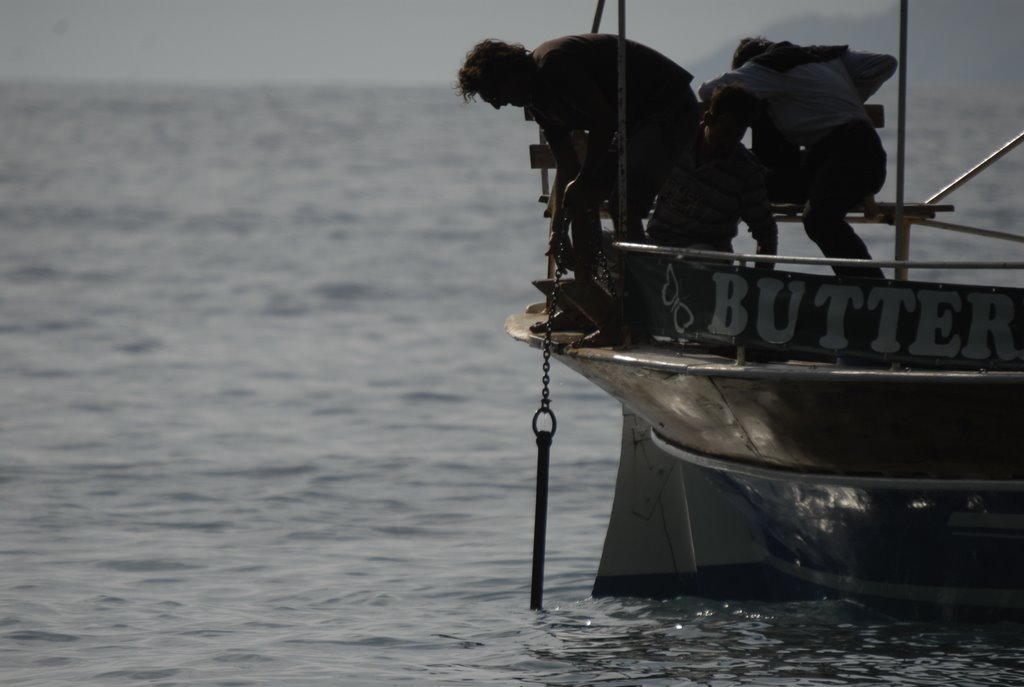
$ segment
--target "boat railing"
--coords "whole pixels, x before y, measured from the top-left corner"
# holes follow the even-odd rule
[[[846,220],[851,223],[901,223],[905,233],[913,225],[1016,243],[1024,243],[1024,235],[938,220],[935,216],[937,212],[953,212],[953,206],[940,204],[946,197],[972,180],[1024,141],[1023,130],[955,180],[922,203],[879,203],[880,215],[873,217],[855,214],[848,215]],[[704,259],[721,260],[723,255],[732,255],[732,260],[756,259],[760,262],[782,263],[825,266],[865,266],[894,268],[898,279],[906,279],[909,269],[1023,269],[1024,262],[1002,261],[915,261],[906,259],[886,260],[871,260],[782,257],[774,258],[761,255],[739,257],[735,254],[723,254],[712,251],[687,251],[683,249],[670,249],[671,252],[683,251],[689,259]],[[794,204],[772,204],[776,220],[793,222],[801,220],[802,206]],[[907,236],[905,254],[909,254],[909,236]],[[625,250],[631,244],[617,244]],[[633,244],[634,248],[641,244]]]
[[[998,160],[1014,149],[1024,141],[1024,129],[1013,138],[997,149],[958,178],[926,200],[924,205],[928,206],[937,204],[953,192],[968,183]],[[1015,234],[936,220],[932,217],[922,217],[911,222],[937,229],[1019,243],[1024,243],[1024,236]]]
[[[935,219],[938,213],[953,212],[955,206],[939,203],[954,191],[964,186],[1024,141],[1024,130],[990,154],[955,180],[922,203],[878,202],[878,215],[866,216],[859,208],[847,215],[846,220],[851,223],[892,225],[903,236],[902,247],[896,254],[909,255],[909,229],[913,225],[1015,243],[1024,244],[1024,235]],[[1015,270],[1024,269],[1024,262],[1004,261],[936,261],[903,259],[883,260],[837,259],[790,256],[754,255],[690,249],[636,243],[616,242],[612,246],[621,250],[654,253],[692,260],[751,262],[829,267],[842,266],[893,268],[896,279],[906,280],[911,269]],[[549,202],[547,171],[554,168],[554,160],[541,135],[541,142],[530,147],[531,167],[542,171],[542,189],[541,202]],[[802,219],[803,205],[789,203],[772,203],[772,210],[777,222],[798,222]],[[585,139],[578,137],[577,148],[585,147]],[[601,214],[608,220],[607,212]]]
[[[665,256],[679,260],[687,260],[720,264],[726,262],[742,264],[765,263],[803,265],[823,267],[872,267],[906,269],[975,269],[1024,270],[1024,261],[980,261],[880,260],[848,259],[738,253],[696,249],[628,242],[614,242],[613,247],[624,252],[644,253]]]

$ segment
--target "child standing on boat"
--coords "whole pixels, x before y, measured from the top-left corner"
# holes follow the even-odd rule
[[[740,86],[730,85],[715,89],[703,119],[701,133],[693,147],[692,155],[685,158],[674,168],[657,199],[647,230],[653,242],[663,245],[730,252],[741,220],[746,224],[757,244],[757,254],[776,254],[778,239],[778,228],[768,201],[763,167],[741,142],[745,133],[758,114],[759,101],[752,92]],[[772,268],[772,263],[765,263],[763,267]]]

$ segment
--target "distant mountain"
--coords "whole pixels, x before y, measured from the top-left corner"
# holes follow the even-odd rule
[[[907,70],[909,84],[922,86],[977,87],[1006,86],[1024,92],[1024,52],[1020,47],[1020,34],[1024,26],[1024,0],[979,0],[975,2],[960,0],[919,0],[909,3]],[[897,3],[891,11],[871,17],[839,21],[810,12],[802,18],[768,26],[758,33],[772,40],[787,40],[800,44],[849,44],[851,48],[899,55],[899,8]],[[735,41],[696,63],[687,66],[698,83],[728,70],[735,43],[741,36],[737,35]]]

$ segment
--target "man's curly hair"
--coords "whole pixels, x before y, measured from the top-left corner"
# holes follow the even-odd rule
[[[457,81],[454,85],[456,92],[467,102],[475,99],[475,95],[480,93],[481,89],[502,80],[510,73],[524,69],[533,69],[535,64],[524,46],[518,43],[511,44],[494,39],[485,39],[477,44],[467,54],[463,65],[459,71]]]

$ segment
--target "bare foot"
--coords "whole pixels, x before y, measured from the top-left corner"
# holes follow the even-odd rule
[[[606,326],[585,336],[574,345],[577,347],[589,347],[598,348],[627,346],[629,343],[629,332],[622,328],[614,326]]]

